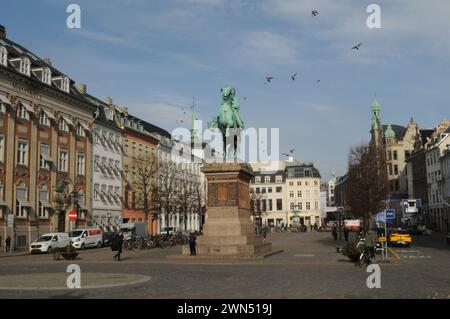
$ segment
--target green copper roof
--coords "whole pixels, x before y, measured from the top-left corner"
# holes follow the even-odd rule
[[[388,126],[385,132],[385,137],[388,138],[395,138],[396,136],[396,135],[391,125],[388,125]]]
[[[372,103],[371,105],[373,110],[380,110],[381,105],[379,103],[377,99],[375,98]]]

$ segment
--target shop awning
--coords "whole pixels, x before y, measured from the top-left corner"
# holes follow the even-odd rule
[[[62,115],[61,116],[68,125],[73,126],[74,126],[73,122],[72,121],[68,116]]]
[[[47,115],[47,117],[53,120],[55,120],[55,118],[52,112],[43,108],[42,107],[42,111]]]
[[[27,200],[23,199],[17,199],[18,203],[19,201],[20,206],[25,207],[32,207],[31,202],[30,204]]]
[[[41,154],[42,158],[47,162],[54,163],[53,159],[49,157],[49,156],[45,154]]]
[[[0,103],[7,104],[7,105],[11,105],[11,101],[5,96],[6,95],[0,94]]]
[[[77,122],[83,127],[84,130],[90,132],[90,129],[87,125],[87,124],[81,122]]]
[[[27,102],[20,100],[21,105],[29,112],[31,113],[35,113],[35,111],[31,105]]]

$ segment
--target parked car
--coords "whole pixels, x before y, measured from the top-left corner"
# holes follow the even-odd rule
[[[70,232],[69,236],[73,246],[78,249],[85,249],[89,247],[98,247],[98,248],[102,247],[103,238],[102,236],[102,232],[100,228],[92,228],[90,229],[76,229]]]
[[[388,243],[391,245],[404,246],[408,247],[410,246],[412,242],[412,238],[408,230],[404,229],[394,229],[389,231]]]
[[[64,248],[70,244],[70,239],[68,233],[48,233],[42,235],[37,239],[30,244],[30,253],[41,253],[43,252],[48,253],[52,253],[54,249],[59,248],[57,249]]]

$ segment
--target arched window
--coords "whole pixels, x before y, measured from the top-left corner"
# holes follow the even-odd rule
[[[4,46],[0,46],[0,64],[5,65],[3,66],[7,66],[7,50]]]
[[[24,74],[28,76],[30,76],[30,61],[27,57],[23,57],[21,62],[20,65],[20,69],[19,71]]]
[[[52,74],[50,68],[47,68],[47,67],[43,69],[42,78],[42,82],[48,85],[51,85]]]

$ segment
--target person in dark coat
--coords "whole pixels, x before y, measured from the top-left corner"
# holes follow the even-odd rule
[[[334,225],[332,229],[332,235],[334,240],[336,241],[337,239],[337,234],[338,236],[337,231],[337,227]]]
[[[190,253],[191,256],[195,256],[196,254],[196,237],[194,233],[190,233],[189,239]]]
[[[6,248],[6,252],[10,252],[11,248],[11,236],[10,238],[9,234],[5,240],[6,247],[4,248]]]
[[[117,251],[116,255],[114,255],[114,259],[120,261],[121,261],[120,256],[122,252],[123,243],[124,239],[123,232],[122,230],[119,230],[115,235],[112,240],[111,243],[111,250],[113,251]]]

